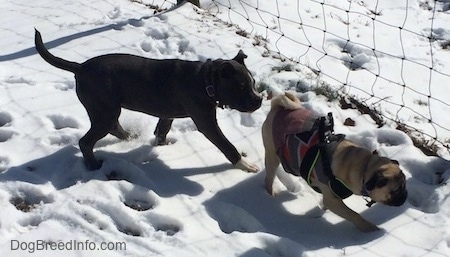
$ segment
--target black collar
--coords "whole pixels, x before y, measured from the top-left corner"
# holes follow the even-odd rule
[[[372,205],[376,203],[377,202],[370,198],[368,189],[367,188],[367,182],[365,181],[365,177],[363,176],[362,184],[361,195],[363,196],[367,203],[366,205],[367,207],[371,207]],[[364,171],[366,171],[369,164],[369,162],[371,157],[369,157],[369,160],[366,161],[366,165],[364,169]],[[368,199],[369,197],[370,201]],[[369,180],[370,182],[370,179]]]
[[[366,182],[365,178],[363,174],[362,186],[361,193],[362,196],[369,197],[368,190],[366,185],[367,181]],[[367,160],[366,163],[366,165],[364,169],[364,173],[366,171],[369,164],[369,160]]]
[[[206,93],[210,99],[214,102],[214,105],[219,107],[223,109],[224,105],[220,100],[218,93],[217,87],[214,82],[214,73],[212,67],[213,61],[209,58],[202,66],[202,70],[204,81],[205,89]]]

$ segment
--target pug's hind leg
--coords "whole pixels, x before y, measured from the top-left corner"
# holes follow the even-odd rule
[[[289,192],[293,193],[297,193],[301,191],[302,189],[302,185],[300,184],[300,180],[298,179],[293,178],[293,175],[290,174],[281,169],[278,169],[276,173],[276,176],[280,181],[287,189]]]
[[[273,191],[273,186],[274,180],[276,176],[278,165],[279,167],[280,162],[276,154],[272,154],[268,153],[266,148],[265,161],[266,174],[265,181],[265,188],[267,192],[268,193],[273,196],[276,194]]]

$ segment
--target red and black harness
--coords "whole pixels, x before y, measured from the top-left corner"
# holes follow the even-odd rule
[[[339,198],[344,199],[352,195],[353,193],[344,182],[335,176],[332,171],[329,151],[330,145],[336,145],[346,137],[342,134],[334,134],[334,122],[331,112],[327,116],[318,118],[312,121],[305,122],[312,122],[312,128],[299,133],[286,135],[284,143],[276,152],[279,157],[284,169],[288,172],[296,176],[301,176],[315,191],[321,193],[319,188],[310,185],[313,179],[321,182],[327,184],[334,194]]]

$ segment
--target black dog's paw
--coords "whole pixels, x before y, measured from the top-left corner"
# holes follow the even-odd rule
[[[158,146],[164,145],[168,144],[166,142],[166,137],[159,137],[157,136],[154,141],[153,144],[153,145]]]
[[[99,161],[95,160],[96,161],[89,161],[91,162],[86,161],[85,164],[86,168],[90,171],[94,171],[99,170],[102,166],[103,161]]]
[[[130,133],[128,138],[127,141],[134,140],[139,138],[139,134],[135,133]]]
[[[156,146],[160,146],[173,144],[177,142],[178,141],[174,138],[161,138],[157,137],[153,140],[152,145]]]

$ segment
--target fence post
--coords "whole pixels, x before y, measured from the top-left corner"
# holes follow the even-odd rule
[[[189,2],[195,5],[200,8],[200,4],[199,0],[177,0],[177,5],[179,5],[185,1]]]

